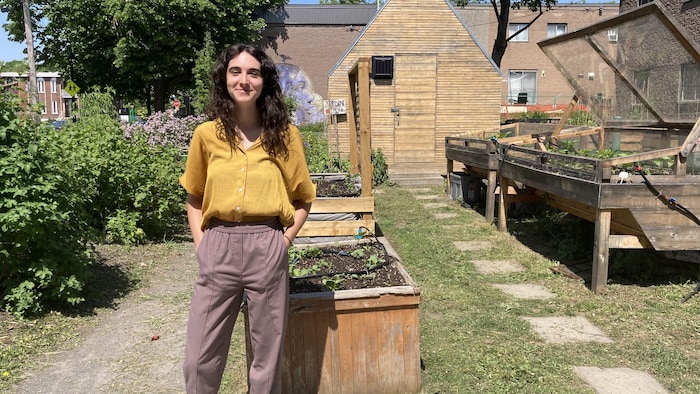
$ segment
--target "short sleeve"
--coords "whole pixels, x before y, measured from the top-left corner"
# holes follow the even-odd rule
[[[316,189],[315,185],[311,180],[306,159],[302,136],[297,127],[290,125],[290,140],[288,148],[289,152],[289,156],[283,168],[286,183],[291,201],[299,201],[303,203],[313,202],[316,198]]]
[[[209,157],[203,135],[207,127],[206,123],[197,127],[194,132],[186,160],[185,171],[179,179],[181,186],[190,194],[200,197],[204,195]]]

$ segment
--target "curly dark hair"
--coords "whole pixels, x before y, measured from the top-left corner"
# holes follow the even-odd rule
[[[229,61],[243,52],[248,53],[260,62],[263,85],[262,93],[256,101],[262,120],[262,132],[261,137],[263,148],[270,156],[287,158],[288,154],[287,143],[289,136],[289,117],[279,81],[278,73],[274,63],[263,50],[251,45],[238,43],[231,46],[224,50],[213,70],[212,77],[212,88],[210,92],[206,113],[212,120],[220,119],[217,129],[219,137],[227,141],[232,147],[236,147],[240,142],[235,130],[237,122],[234,112],[235,103],[230,96],[227,89],[226,78]]]

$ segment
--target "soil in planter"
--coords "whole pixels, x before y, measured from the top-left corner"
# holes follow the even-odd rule
[[[398,259],[387,254],[385,249],[380,242],[348,244],[319,247],[310,247],[316,249],[314,254],[306,252],[309,248],[304,249],[306,255],[296,259],[293,251],[290,255],[290,293],[303,293],[345,290],[379,287],[402,286],[407,284],[403,276],[397,267]],[[375,269],[370,268],[380,265]]]
[[[313,181],[316,185],[316,193],[317,197],[355,197],[360,196],[360,190],[352,183],[345,180],[328,180],[322,179]]]

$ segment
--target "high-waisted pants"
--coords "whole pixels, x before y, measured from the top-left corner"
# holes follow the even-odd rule
[[[249,393],[281,393],[281,356],[288,315],[288,257],[281,226],[277,220],[261,223],[230,223],[217,221],[206,230],[197,251],[199,266],[199,275],[195,283],[187,329],[185,357],[183,368],[187,393],[209,394],[218,392],[226,363],[232,334],[245,292],[250,326],[249,332],[254,355],[248,374]]]

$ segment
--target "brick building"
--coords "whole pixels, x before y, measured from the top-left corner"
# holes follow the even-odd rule
[[[311,107],[319,105],[319,101],[328,100],[328,78],[330,70],[350,49],[365,27],[377,14],[377,5],[286,5],[283,9],[267,12],[263,16],[267,23],[260,43],[277,64],[283,64],[294,69],[293,79],[298,73],[306,83],[289,83],[287,88],[292,91],[303,91],[304,101]],[[537,42],[553,36],[576,30],[619,14],[619,5],[615,3],[605,4],[563,4],[543,13],[528,29],[510,41],[500,66],[503,74],[500,95],[501,104],[516,104],[520,101],[544,109],[567,106],[574,92],[550,61],[538,47]],[[455,9],[457,14],[487,53],[491,53],[497,26],[496,16],[490,4],[477,4]],[[510,31],[514,32],[538,15],[526,9],[510,11]],[[312,120],[317,114],[305,115]]]
[[[60,74],[56,72],[37,72],[37,102],[42,105],[41,120],[46,121],[63,120],[70,114],[71,96],[64,89],[64,82]],[[27,73],[20,74],[15,72],[1,72],[0,79],[7,88],[13,88],[19,90],[21,98],[26,99],[26,94],[28,90],[28,80],[29,78]]]

